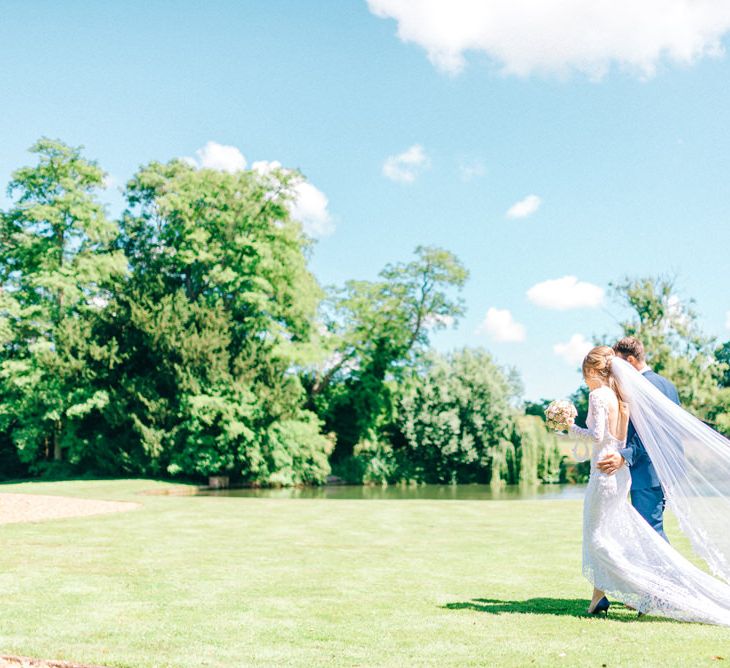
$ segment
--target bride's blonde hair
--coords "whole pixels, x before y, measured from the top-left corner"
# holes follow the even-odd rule
[[[611,371],[612,361],[616,355],[613,349],[608,346],[597,346],[590,350],[583,360],[582,366],[582,370],[584,377],[590,372],[604,380],[609,387],[614,391],[620,401],[622,400],[618,385]]]
[[[592,371],[597,376],[604,379],[608,385],[611,380],[611,363],[616,354],[610,346],[597,346],[591,349],[583,359],[583,375],[585,376],[588,371]]]
[[[610,388],[616,395],[619,403],[619,414],[617,426],[618,437],[622,439],[626,437],[629,415],[627,406],[624,402],[616,380],[611,371],[612,363],[616,355],[613,349],[608,346],[598,346],[589,351],[582,363],[582,371],[585,378],[589,371],[602,378]]]

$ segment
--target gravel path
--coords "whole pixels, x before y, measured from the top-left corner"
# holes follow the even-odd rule
[[[23,522],[33,522],[54,519],[95,515],[133,510],[139,507],[137,503],[95,500],[58,496],[27,494],[0,493],[0,524]]]

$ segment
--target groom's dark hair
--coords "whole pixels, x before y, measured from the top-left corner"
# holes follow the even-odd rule
[[[629,336],[621,339],[613,346],[613,349],[616,354],[623,357],[633,356],[639,362],[643,362],[645,359],[645,352],[644,347],[641,341],[634,337]]]

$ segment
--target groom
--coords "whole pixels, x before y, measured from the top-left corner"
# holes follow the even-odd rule
[[[663,526],[663,516],[665,505],[665,499],[659,479],[650,458],[631,421],[629,421],[625,448],[615,453],[608,455],[597,463],[598,469],[612,476],[625,463],[630,467],[631,479],[631,503],[643,518],[667,541]],[[651,383],[673,402],[680,404],[676,388],[670,381],[651,370],[646,364],[643,343],[634,337],[624,337],[612,347],[617,355],[627,361]]]

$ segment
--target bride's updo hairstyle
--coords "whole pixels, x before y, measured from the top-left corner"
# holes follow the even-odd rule
[[[619,399],[622,399],[615,379],[611,372],[611,368],[612,362],[616,354],[612,348],[608,346],[598,346],[589,351],[582,363],[582,371],[585,378],[588,375],[595,375],[603,379],[606,383],[616,394]]]

